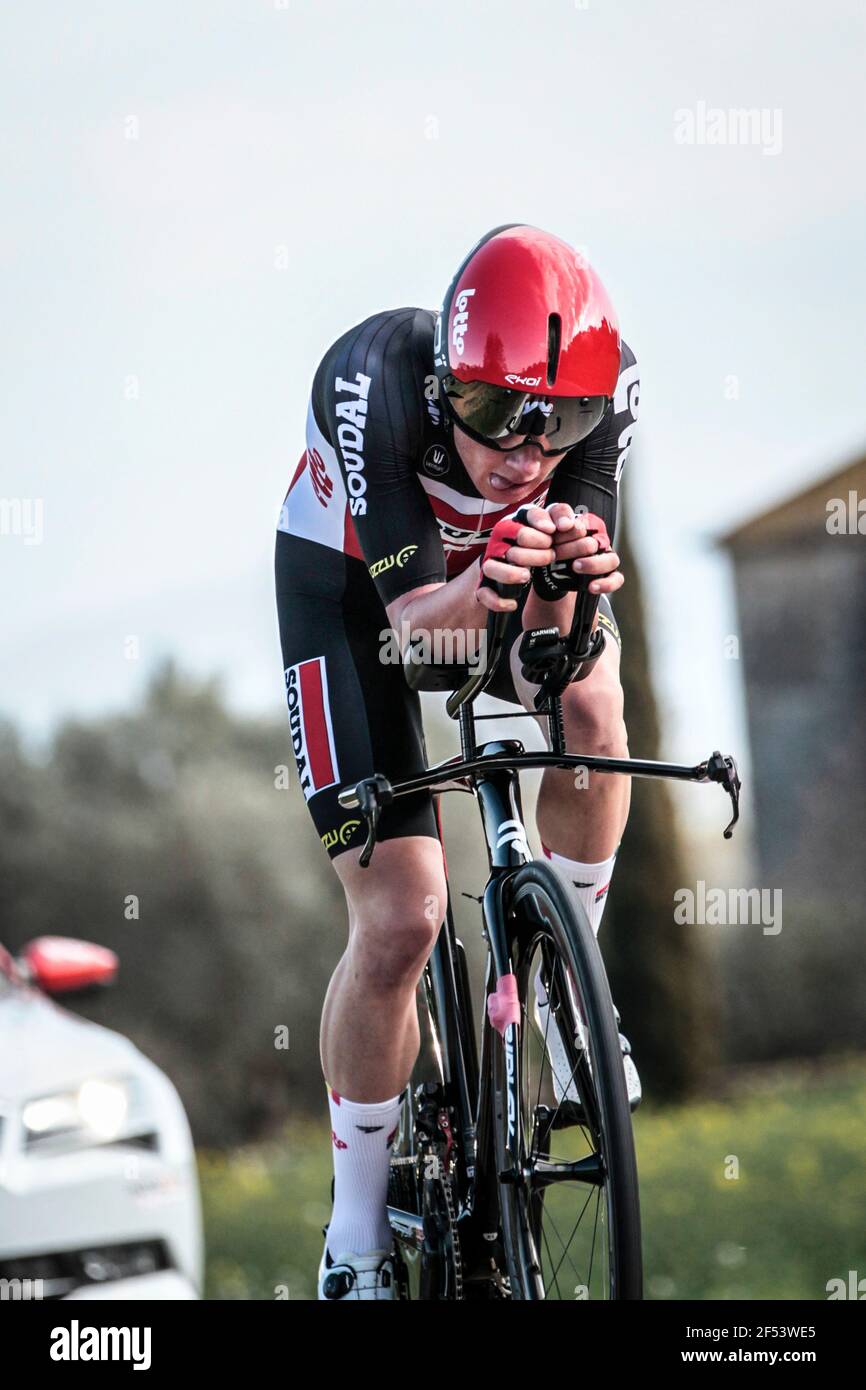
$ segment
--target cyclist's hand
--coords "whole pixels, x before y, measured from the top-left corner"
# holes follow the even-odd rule
[[[517,599],[502,596],[484,580],[515,586],[524,586],[530,582],[532,567],[549,565],[554,557],[552,538],[558,528],[546,509],[539,506],[521,507],[514,517],[501,520],[494,527],[481,562],[482,579],[476,594],[478,602],[491,611],[514,611],[517,607]]]
[[[606,534],[590,535],[588,530],[596,530],[600,519],[587,512],[575,512],[567,503],[554,503],[548,510],[557,527],[555,547],[557,561],[570,560],[575,573],[591,576],[590,591],[594,593],[612,593],[622,587],[625,577],[619,572],[620,556],[609,547],[605,548]]]

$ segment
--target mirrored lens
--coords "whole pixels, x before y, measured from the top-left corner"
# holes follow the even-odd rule
[[[487,438],[495,439],[514,432],[514,423],[520,420],[524,405],[530,398],[527,393],[518,392],[479,381],[465,383],[453,377],[448,377],[445,384],[446,396],[458,419],[471,430]]]
[[[565,397],[540,397],[478,381],[465,383],[452,376],[446,379],[444,389],[450,407],[461,424],[471,433],[499,447],[498,441],[513,436],[544,439],[546,453],[565,451],[587,436],[603,416],[607,398],[603,396],[577,398]],[[521,447],[516,444],[507,447]]]
[[[537,408],[526,413],[524,423],[530,420],[530,434],[542,433],[538,426],[542,417],[544,421],[543,435],[549,452],[570,448],[588,435],[600,421],[604,413],[607,398],[602,396],[577,398],[563,397],[553,397],[545,401],[537,401]]]

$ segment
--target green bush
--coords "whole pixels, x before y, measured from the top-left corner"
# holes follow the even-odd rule
[[[866,1059],[856,1058],[829,1066],[758,1072],[739,1077],[722,1098],[656,1110],[643,1106],[635,1116],[640,1174],[647,1298],[652,1299],[825,1299],[828,1281],[854,1270],[866,1275]],[[293,1125],[279,1142],[222,1155],[204,1152],[199,1155],[207,1240],[207,1297],[314,1299],[316,1272],[323,1244],[321,1228],[329,1219],[331,1163],[325,1108],[320,1124]]]

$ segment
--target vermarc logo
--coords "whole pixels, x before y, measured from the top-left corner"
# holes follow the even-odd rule
[[[423,470],[428,476],[437,477],[442,476],[450,470],[450,460],[447,450],[439,444],[433,444],[427,450],[422,461]]]

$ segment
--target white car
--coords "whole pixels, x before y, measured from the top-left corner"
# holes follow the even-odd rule
[[[16,961],[0,946],[0,1298],[89,1299],[192,1299],[201,1298],[203,1254],[200,1202],[194,1152],[187,1120],[176,1090],[167,1077],[124,1036],[64,1011],[48,997],[110,982],[117,970],[117,957],[105,948],[62,937],[42,937],[30,943]]]

